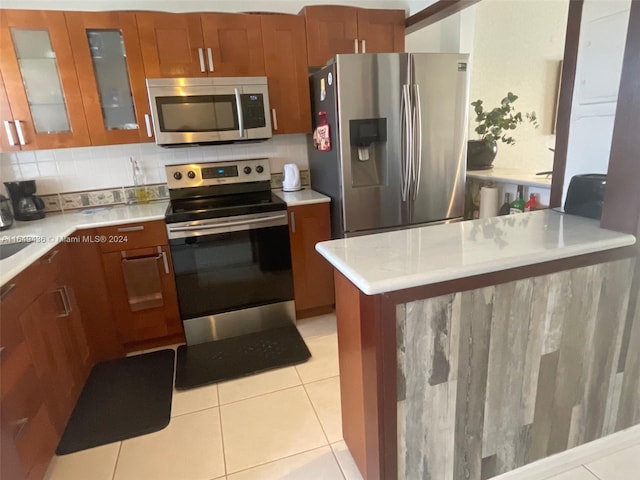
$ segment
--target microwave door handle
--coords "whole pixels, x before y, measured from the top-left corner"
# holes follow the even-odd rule
[[[237,110],[239,128],[238,129],[240,138],[244,138],[244,124],[242,108],[241,99],[240,93],[238,88],[235,88],[235,94]]]

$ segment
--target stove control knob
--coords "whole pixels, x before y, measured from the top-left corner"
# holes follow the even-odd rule
[[[175,171],[173,175],[174,179],[179,180],[183,179],[182,178],[182,173],[178,171]]]
[[[243,170],[245,174],[249,175],[252,171],[251,167],[247,166],[243,168]]]
[[[256,172],[260,174],[263,173],[264,169],[262,165],[258,165],[256,168]]]
[[[197,176],[196,175],[194,171],[189,171],[188,170],[187,175],[189,179],[193,179]]]

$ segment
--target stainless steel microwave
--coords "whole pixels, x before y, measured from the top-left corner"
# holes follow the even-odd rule
[[[210,78],[185,78],[147,79],[147,86],[156,141],[157,144],[165,146],[192,144],[226,143],[268,139],[272,137],[272,132],[267,77],[212,77]]]

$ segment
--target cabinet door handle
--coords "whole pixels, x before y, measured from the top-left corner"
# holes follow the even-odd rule
[[[117,231],[122,233],[138,231],[142,231],[144,230],[144,226],[142,225],[136,225],[138,226],[124,227],[118,228]]]
[[[207,48],[208,64],[209,68],[209,72],[214,72],[214,64],[213,60],[212,49],[211,48]]]
[[[23,434],[30,420],[27,416],[16,421],[15,424],[14,441],[17,441]]]
[[[0,300],[4,300],[5,298],[9,296],[16,286],[16,285],[17,284],[14,283],[3,286],[0,290]]]
[[[71,314],[72,310],[71,304],[69,300],[67,288],[68,287],[64,286],[55,290],[55,292],[59,294],[61,301],[63,305],[64,311],[58,314],[57,317],[67,317]]]
[[[359,53],[358,39],[356,39],[358,38],[354,39],[354,53]]]
[[[290,218],[291,232],[294,233],[296,232],[295,216],[295,212],[291,211],[293,212],[290,212]]]
[[[204,55],[203,48],[198,48],[198,52],[200,64],[200,68],[202,73],[206,72],[204,60]]]
[[[162,251],[161,247],[158,247],[159,255],[162,259],[164,268],[165,274],[169,275],[170,272],[168,262],[167,255],[165,251]]]
[[[21,121],[19,120],[14,120],[14,122],[18,138],[20,145],[26,145],[26,143],[24,133],[22,129]]]
[[[54,258],[59,252],[59,250],[54,250],[51,254],[44,258],[43,261],[44,263],[51,264]]]
[[[361,53],[366,53],[366,40],[362,40],[361,43]]]
[[[162,259],[164,270],[166,275],[170,274],[167,256],[166,252],[162,250],[162,247],[158,246],[157,248],[158,254],[155,256],[148,256],[134,257],[130,260],[127,256],[126,251],[121,251],[122,261],[124,262],[133,260],[137,260],[145,258],[152,258],[156,261]]]
[[[7,120],[6,120],[2,123],[4,123],[5,131],[7,136],[8,142],[10,146],[16,146],[16,144],[11,127],[11,122]]]
[[[272,108],[273,123],[274,129],[274,130],[278,130],[277,113],[275,108]]]
[[[150,115],[148,114],[146,114],[144,115],[146,128],[148,137],[151,138],[153,137],[153,132],[152,134]]]

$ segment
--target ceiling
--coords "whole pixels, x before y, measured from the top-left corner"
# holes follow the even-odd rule
[[[221,0],[213,2],[209,0],[93,0],[89,3],[85,0],[2,0],[2,8],[53,10],[83,10],[87,11],[112,10],[147,10],[181,12],[196,11],[226,11],[230,12],[253,11],[268,11],[288,13],[298,13],[303,6],[321,4],[358,6],[368,8],[404,9],[410,15],[425,8],[437,0],[359,0],[351,1],[329,0]]]

